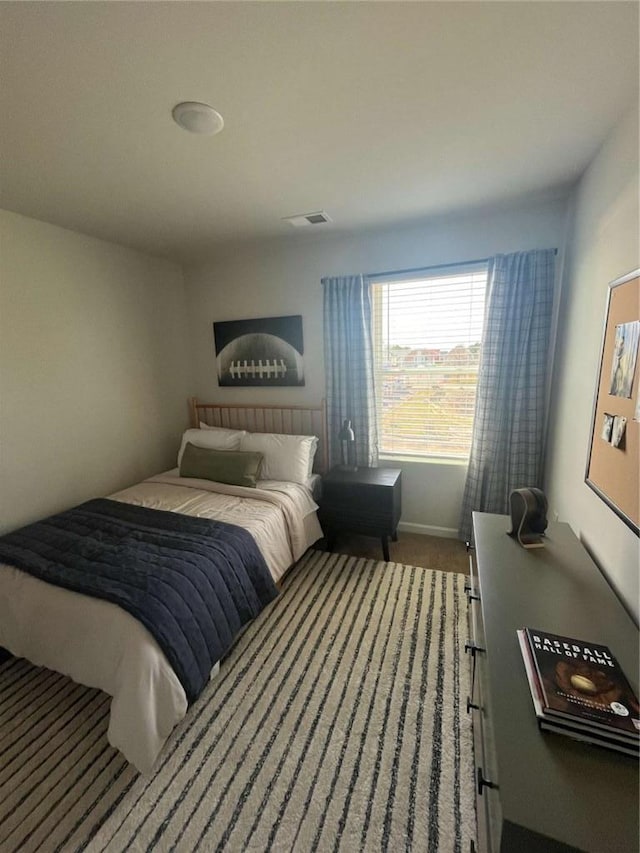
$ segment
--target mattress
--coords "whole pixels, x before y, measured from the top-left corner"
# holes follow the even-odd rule
[[[0,564],[0,644],[16,655],[69,676],[76,682],[100,689],[112,696],[108,739],[140,772],[149,772],[172,729],[187,713],[187,701],[183,688],[154,638],[136,619],[116,605],[48,584],[10,566]],[[308,489],[297,484],[262,481],[259,488],[251,489],[180,477],[175,469],[109,496],[115,500],[238,524],[252,533],[276,581],[322,535],[315,511],[317,507]]]
[[[318,502],[321,496],[322,488],[322,476],[318,474],[312,474],[309,478],[307,482],[307,487],[311,493],[314,501]]]

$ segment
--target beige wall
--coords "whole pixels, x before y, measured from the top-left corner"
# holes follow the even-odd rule
[[[233,401],[319,402],[325,395],[324,364],[322,330],[322,291],[320,280],[322,276],[390,270],[468,260],[524,249],[563,246],[566,211],[565,195],[535,202],[453,216],[401,228],[385,229],[340,237],[330,232],[298,233],[280,241],[228,248],[222,256],[195,265],[185,271],[191,339],[194,357],[194,391],[200,398]],[[217,387],[212,332],[212,321],[302,313],[305,351],[306,387],[280,389],[276,392],[264,389],[221,389]],[[403,522],[422,532],[456,535],[466,465],[402,462],[403,476]]]
[[[103,495],[173,465],[179,434],[187,422],[188,363],[185,344],[187,339],[182,273],[175,264],[1,210],[0,229],[0,533],[94,496]]]
[[[615,128],[581,180],[573,202],[574,213],[561,306],[546,481],[551,508],[580,535],[636,619],[640,613],[639,594],[640,560],[639,540],[584,482],[596,377],[598,370],[608,283],[640,266],[639,227],[638,107],[636,103]]]

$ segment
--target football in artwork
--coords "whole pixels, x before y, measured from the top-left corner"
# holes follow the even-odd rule
[[[213,323],[218,382],[220,386],[276,386],[303,386],[304,382],[302,315],[219,322]]]

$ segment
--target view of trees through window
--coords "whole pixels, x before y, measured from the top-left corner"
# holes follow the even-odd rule
[[[487,268],[485,264],[426,271],[419,277],[391,277],[372,283],[375,369],[381,453],[466,458],[470,450],[487,281]]]

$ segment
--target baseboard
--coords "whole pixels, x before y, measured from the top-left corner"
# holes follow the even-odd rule
[[[419,534],[424,535],[438,536],[444,538],[458,539],[458,529],[404,522],[400,522],[398,526],[399,531]]]

